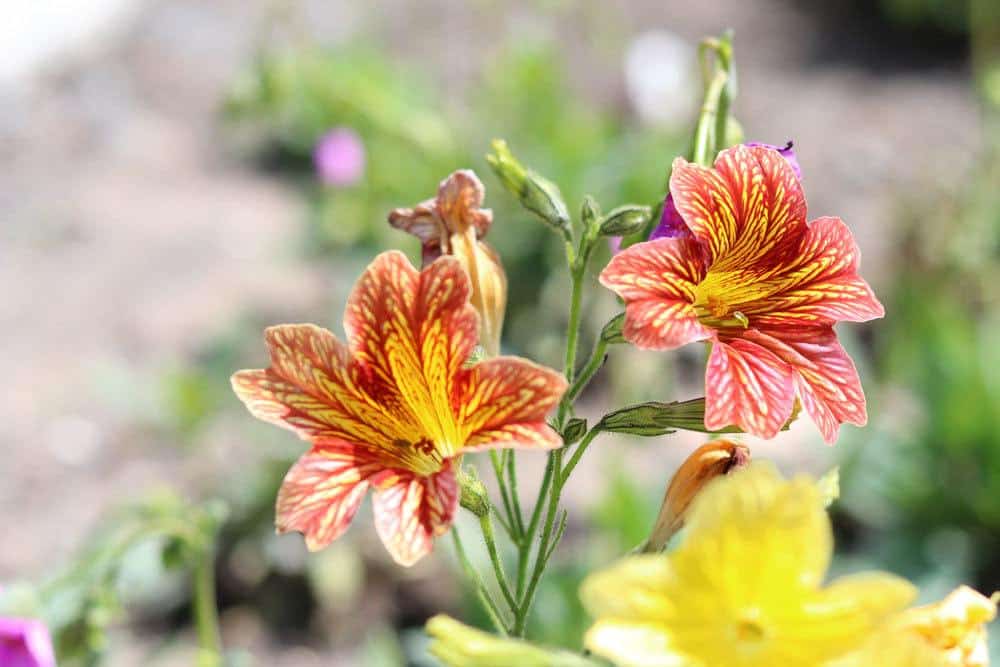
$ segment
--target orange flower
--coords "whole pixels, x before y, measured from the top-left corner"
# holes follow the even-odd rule
[[[415,562],[431,550],[433,538],[448,531],[459,499],[455,471],[463,453],[497,447],[556,448],[561,440],[544,420],[567,386],[561,374],[517,357],[497,357],[472,365],[466,364],[476,344],[477,314],[469,303],[470,281],[457,259],[443,256],[418,273],[402,253],[393,251],[380,254],[359,279],[350,297],[345,316],[346,346],[327,330],[308,324],[275,326],[264,332],[272,360],[269,369],[240,371],[231,378],[235,392],[256,417],[291,430],[313,446],[287,473],[277,500],[277,531],[302,531],[310,550],[322,549],[346,530],[370,486],[373,490],[376,530],[396,562],[406,566]]]
[[[442,254],[455,256],[469,275],[472,287],[471,302],[480,316],[479,342],[490,356],[498,355],[507,297],[507,279],[498,255],[491,247],[480,239],[486,235],[492,223],[492,210],[480,209],[485,197],[484,186],[472,170],[458,170],[440,183],[437,196],[411,208],[394,209],[389,216],[390,225],[415,235],[421,241],[424,267]]]
[[[671,349],[695,341],[708,341],[712,348],[707,368],[705,427],[715,431],[733,425],[760,437],[773,438],[790,417],[797,398],[829,444],[835,442],[840,423],[866,424],[865,400],[856,369],[839,342],[832,326],[839,321],[868,321],[885,313],[867,283],[858,276],[859,252],[849,229],[839,218],[828,217],[806,222],[806,201],[794,171],[777,151],[764,147],[740,146],[722,152],[710,170],[678,158],[674,163],[670,191],[689,233],[633,245],[614,257],[602,273],[600,282],[626,300],[625,338],[642,349]]]

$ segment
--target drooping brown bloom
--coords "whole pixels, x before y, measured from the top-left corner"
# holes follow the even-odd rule
[[[481,208],[485,195],[484,186],[472,170],[460,170],[453,173],[440,184],[436,197],[425,201],[412,208],[398,208],[389,213],[389,221],[392,226],[412,234],[421,240],[424,267],[441,255],[454,255],[468,274],[472,285],[471,302],[480,315],[479,342],[491,357],[498,354],[507,296],[507,283],[506,276],[498,255],[490,246],[481,240],[487,233],[492,223],[492,210]]]

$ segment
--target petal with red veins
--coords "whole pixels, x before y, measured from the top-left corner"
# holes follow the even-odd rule
[[[626,303],[626,317],[622,333],[626,339],[643,349],[670,349],[710,337],[711,332],[699,322],[693,306],[696,286],[706,276],[701,246],[696,240],[685,238],[663,238],[632,245],[614,257],[600,275],[601,283],[622,297]]]
[[[782,328],[770,332],[771,340],[781,339],[768,347],[785,360],[794,368],[796,391],[804,409],[815,423],[828,444],[832,444],[836,441],[840,424],[846,422],[861,426],[867,423],[866,400],[855,365],[840,344],[832,326],[817,327]],[[762,334],[769,335],[765,329]]]
[[[674,161],[670,183],[670,190],[678,210],[692,233],[705,245],[709,267],[721,270],[745,268],[761,263],[772,265],[784,263],[798,247],[801,236],[806,232],[806,203],[800,183],[790,165],[777,151],[762,147],[737,146],[721,152],[711,170],[678,158]]]
[[[324,548],[347,529],[363,499],[371,477],[385,468],[377,451],[344,442],[330,441],[317,445],[295,463],[286,475],[278,494],[276,509],[276,525],[279,533],[298,531],[304,535],[307,548],[312,551]]]
[[[884,316],[884,309],[867,283],[857,274],[860,258],[860,254],[850,229],[837,217],[825,217],[812,221],[791,264],[777,275],[762,281],[760,288],[769,294],[765,297],[749,303],[739,304],[739,309],[762,326],[782,324],[829,324],[839,321],[865,321]]]
[[[626,317],[622,332],[625,339],[640,349],[651,350],[665,350],[677,348],[691,342],[709,339],[712,335],[712,331],[700,323],[694,308],[690,303],[679,301],[662,301],[650,299],[626,303]]]
[[[391,251],[379,255],[360,278],[349,300],[345,320],[352,353],[370,371],[373,383],[385,388],[385,392],[373,391],[380,403],[383,395],[391,402],[385,409],[414,426],[406,440],[415,440],[414,434],[422,434],[444,449],[440,454],[448,459],[461,444],[459,430],[452,413],[451,398],[457,373],[477,343],[478,316],[469,302],[469,278],[454,257],[440,257],[418,274],[402,253]]]
[[[273,424],[292,430],[305,440],[313,441],[319,438],[338,439],[378,446],[392,441],[395,433],[404,429],[393,415],[366,398],[365,392],[360,386],[356,368],[351,365],[346,347],[327,330],[310,324],[293,324],[270,327],[264,332],[271,359],[271,367],[263,370],[246,370],[238,372],[231,378],[234,391],[254,416]]]
[[[546,424],[546,416],[561,398],[567,388],[567,382],[562,374],[517,357],[497,357],[483,361],[468,369],[458,401],[461,422],[468,433],[464,450],[476,450],[497,447],[528,447],[553,448],[562,444],[559,435]]]
[[[696,285],[705,277],[705,266],[702,253],[702,247],[696,240],[680,238],[661,238],[655,240],[634,244],[612,258],[599,277],[600,283],[627,301],[651,299],[694,302]]]
[[[705,425],[708,430],[717,431],[734,424],[746,432],[764,438],[772,438],[778,433],[791,415],[795,396],[795,388],[792,368],[770,351],[753,342],[737,338],[714,342],[706,371],[706,398]]]
[[[382,473],[372,480],[375,491],[373,502],[376,530],[386,548],[397,563],[404,566],[411,566],[432,550],[434,538],[447,532],[453,520],[458,503],[459,488],[450,460],[440,472],[429,476],[419,476],[404,470],[390,470]]]

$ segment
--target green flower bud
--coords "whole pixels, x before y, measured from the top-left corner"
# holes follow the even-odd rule
[[[565,233],[569,233],[569,214],[558,187],[550,181],[530,170],[524,168],[510,152],[505,141],[495,140],[491,143],[495,153],[485,156],[488,163],[507,189],[518,198],[522,206],[537,215],[545,222]]]
[[[625,313],[620,313],[605,324],[601,332],[600,337],[603,342],[609,344],[622,344],[627,343],[622,332],[625,317]]]
[[[572,418],[565,426],[562,433],[564,445],[568,446],[577,442],[587,433],[587,420],[580,418]]]
[[[600,226],[600,234],[604,236],[626,236],[641,230],[650,219],[651,211],[649,206],[626,205],[614,209],[609,212]]]

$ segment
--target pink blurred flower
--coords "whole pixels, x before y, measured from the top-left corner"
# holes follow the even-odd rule
[[[4,667],[55,667],[56,663],[49,632],[40,620],[0,617],[0,664]]]
[[[365,150],[363,142],[357,133],[348,128],[341,127],[330,130],[320,138],[315,147],[313,156],[315,168],[321,181],[328,185],[343,187],[353,185],[361,179],[365,166]]]

